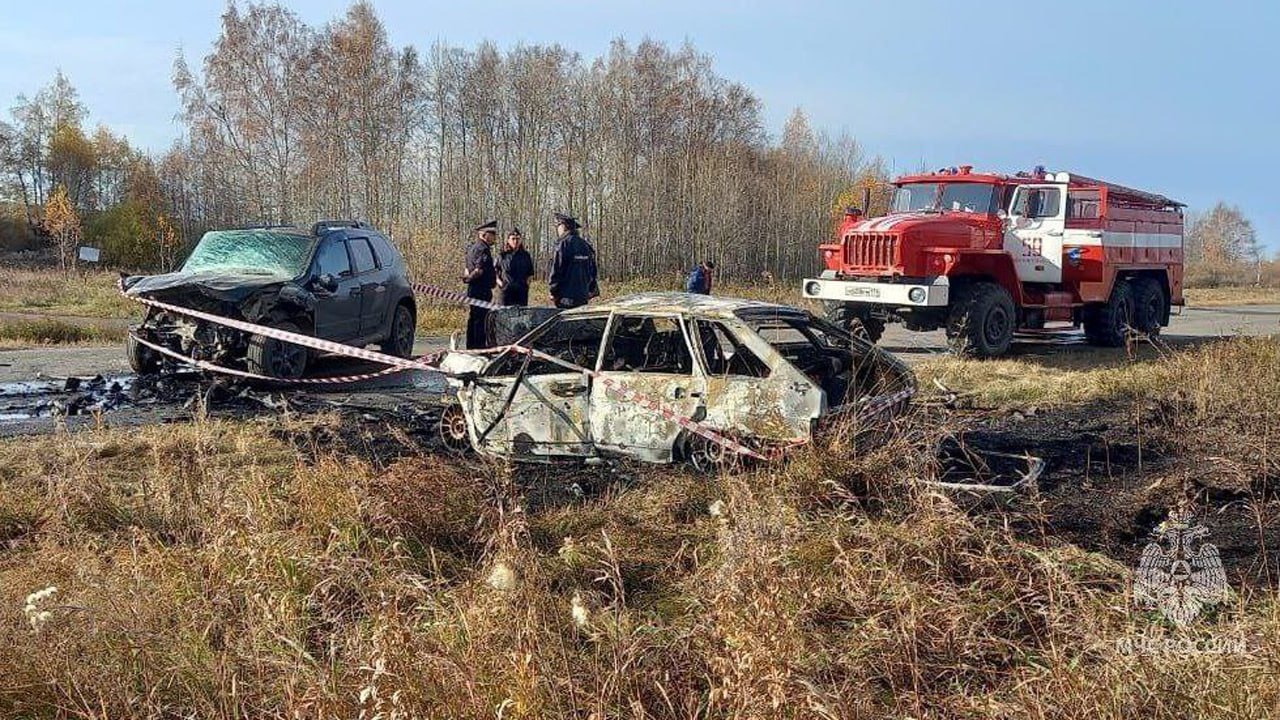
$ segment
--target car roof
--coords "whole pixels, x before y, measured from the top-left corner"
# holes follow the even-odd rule
[[[563,315],[568,317],[618,311],[631,311],[649,313],[679,313],[724,319],[786,315],[793,316],[803,316],[808,313],[795,307],[746,299],[674,292],[647,292],[624,296],[607,301],[566,311]]]

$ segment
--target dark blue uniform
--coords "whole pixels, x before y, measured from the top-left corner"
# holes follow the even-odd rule
[[[548,282],[550,293],[557,307],[570,308],[586,304],[590,298],[598,296],[597,268],[594,248],[578,234],[576,230],[572,230],[559,238],[549,269]]]
[[[467,249],[465,267],[467,275],[467,297],[491,302],[497,276],[490,246],[481,240],[477,240]],[[485,328],[489,309],[471,305],[467,328],[467,349],[485,348],[487,344]]]

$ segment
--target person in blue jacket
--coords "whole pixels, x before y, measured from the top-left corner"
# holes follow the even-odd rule
[[[705,260],[693,268],[688,278],[686,288],[686,292],[692,294],[697,294],[710,295],[712,287],[712,276],[715,265],[713,261]]]

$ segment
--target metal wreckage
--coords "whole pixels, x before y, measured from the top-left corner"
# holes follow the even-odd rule
[[[588,459],[623,456],[654,463],[687,462],[700,469],[711,469],[739,455],[767,457],[808,441],[833,419],[861,412],[892,414],[905,408],[915,388],[915,377],[903,362],[802,309],[753,301],[676,293],[645,293],[563,312],[548,308],[507,308],[494,314],[494,338],[499,347],[493,352],[451,351],[440,363],[456,390],[458,403],[444,417],[443,430],[449,442],[469,445],[482,454],[523,460]]]

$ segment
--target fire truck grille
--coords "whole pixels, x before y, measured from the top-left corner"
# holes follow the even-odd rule
[[[894,235],[879,233],[854,233],[846,236],[845,249],[845,264],[852,267],[885,268],[900,264],[897,239]]]

